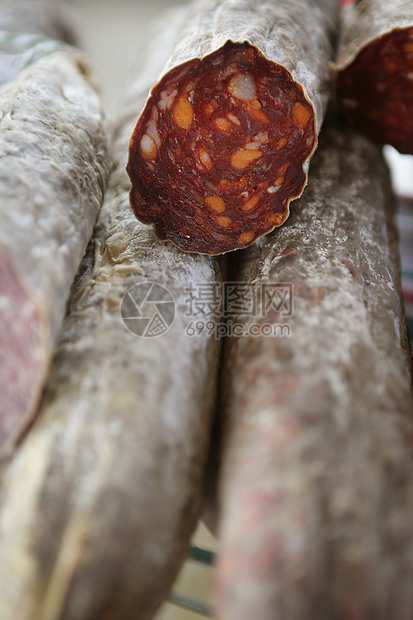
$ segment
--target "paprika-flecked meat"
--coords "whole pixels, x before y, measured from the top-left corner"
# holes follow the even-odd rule
[[[173,54],[152,91],[131,138],[128,171],[132,184],[130,204],[138,219],[146,223],[153,223],[158,238],[170,240],[184,250],[215,255],[245,247],[284,222],[289,213],[289,202],[301,194],[306,184],[308,163],[316,147],[328,94],[329,71],[327,62],[332,59],[332,42],[339,2],[295,0],[291,2],[242,2],[236,6],[228,0],[210,2],[199,0],[193,3],[186,27],[178,40]]]

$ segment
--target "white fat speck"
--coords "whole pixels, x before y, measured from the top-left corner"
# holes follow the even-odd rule
[[[255,137],[256,140],[262,142],[260,143],[264,143],[268,141],[268,132],[266,132],[260,131]]]
[[[152,137],[145,133],[142,137],[140,142],[141,150],[145,153],[143,154],[147,154],[151,153],[152,149],[153,149],[154,141]]]
[[[273,194],[274,194],[280,190],[281,185],[277,185],[279,186],[270,186],[267,190],[268,193]]]
[[[157,147],[158,149],[161,145],[161,140],[158,133],[157,128],[156,122],[152,120],[150,120],[147,125],[146,129],[146,133],[154,140]]]
[[[165,111],[170,109],[172,106],[178,91],[175,87],[172,91],[168,88],[161,92],[160,99],[158,103],[158,107],[161,111]]]
[[[231,94],[235,97],[239,99],[247,101],[255,99],[257,98],[254,78],[250,74],[244,73],[239,73],[231,79],[229,83],[228,88]]]

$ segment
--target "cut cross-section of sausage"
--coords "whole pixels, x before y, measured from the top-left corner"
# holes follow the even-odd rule
[[[380,144],[390,144],[403,153],[413,153],[413,3],[402,0],[364,0],[356,3],[348,2],[341,12],[342,18],[341,39],[335,73],[336,98],[338,103],[348,114],[356,128]]]
[[[131,144],[133,155],[129,168],[134,185],[131,197],[134,210],[139,219],[147,223],[154,223],[159,238],[169,238],[184,249],[214,254],[245,246],[283,222],[287,216],[289,200],[301,193],[306,177],[302,164],[311,154],[316,143],[315,114],[301,87],[295,84],[287,70],[270,62],[248,44],[227,43],[224,48],[202,61],[195,60],[171,72],[156,89],[134,133]]]
[[[303,9],[310,23],[317,23],[316,34],[302,30],[303,44],[297,45],[294,40],[299,35],[292,10],[303,6],[302,0],[297,0],[288,7],[283,1],[271,4],[247,2],[234,13],[230,1],[207,3],[203,1],[194,3],[194,27],[182,35],[175,54],[151,94],[132,134],[127,169],[132,182],[130,197],[131,206],[139,221],[154,225],[157,237],[171,241],[184,250],[216,255],[247,246],[285,221],[288,216],[290,200],[300,196],[306,184],[309,159],[317,146],[317,134],[322,122],[328,89],[328,59],[331,53],[330,35],[333,28],[332,14],[338,11],[335,1],[326,10],[323,2],[311,2]],[[307,64],[304,50],[317,40],[319,54],[311,69],[308,65],[313,60],[314,50]],[[257,18],[251,33],[241,27],[248,9],[251,17]],[[200,13],[206,16],[203,29],[197,28]],[[257,24],[266,25],[266,34],[258,33]],[[193,42],[194,32],[198,35],[198,43]],[[222,31],[222,36],[216,36],[216,29]],[[264,16],[265,4],[270,13]]]

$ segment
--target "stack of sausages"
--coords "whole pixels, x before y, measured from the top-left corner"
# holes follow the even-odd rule
[[[109,123],[103,112],[96,76],[88,58],[78,48],[75,24],[57,2],[28,2],[0,3],[0,435],[0,620],[150,620],[166,598],[185,559],[189,541],[205,508],[218,541],[213,597],[215,615],[221,619],[413,620],[413,407],[409,343],[401,294],[394,197],[381,145],[390,143],[404,153],[413,153],[413,8],[401,0],[364,0],[339,4],[338,0],[197,0],[158,19],[144,45],[117,119]]]

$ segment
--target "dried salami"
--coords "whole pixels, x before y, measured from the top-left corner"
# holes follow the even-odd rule
[[[101,206],[111,163],[109,155],[109,132],[99,95],[95,90],[95,78],[86,57],[74,48],[53,42],[42,53],[31,56],[29,66],[20,72],[16,78],[0,87],[0,404],[0,451],[3,456],[13,450],[16,442],[35,414],[48,373],[54,345],[62,322],[71,285],[89,240]]]
[[[221,620],[349,618],[389,618],[400,620],[413,617],[413,534],[410,521],[413,510],[413,405],[406,325],[402,306],[393,199],[388,173],[379,147],[360,135],[332,127],[322,130],[308,188],[283,227],[235,257],[234,278],[258,292],[258,311],[231,316],[248,336],[230,338],[225,342],[220,412],[223,426],[218,535],[220,543],[215,586],[217,614]]]
[[[390,144],[403,153],[413,153],[413,3],[409,0],[362,0],[358,2],[346,2],[341,11],[341,33],[337,61],[335,67],[335,88],[337,102],[347,113],[355,128],[380,144]]]
[[[213,286],[221,281],[220,261],[207,256],[191,256],[158,241],[150,228],[139,223],[129,208],[129,180],[125,171],[128,139],[136,119],[136,108],[143,105],[147,90],[169,53],[168,41],[183,17],[181,12],[173,13],[162,22],[159,36],[149,35],[146,64],[140,57],[139,72],[129,91],[115,145],[117,164],[111,179],[94,237],[73,288],[70,306],[39,415],[3,476],[0,517],[0,595],[2,620],[73,620],[110,617],[114,620],[149,620],[168,593],[171,584],[186,557],[189,542],[197,522],[203,498],[205,464],[207,458],[220,348],[219,341],[205,333],[193,338],[185,336],[188,289],[197,282]],[[175,321],[157,337],[140,337],[125,327],[120,314],[129,302],[125,322],[138,324],[133,287],[148,290],[169,291],[175,307]],[[208,309],[204,320],[213,317]]]
[[[154,225],[157,237],[171,241],[184,250],[216,255],[247,246],[286,220],[290,201],[301,194],[306,184],[309,160],[316,146],[329,92],[329,61],[332,57],[332,45],[339,2],[322,0],[280,0],[276,2],[245,0],[235,3],[230,0],[196,0],[171,56],[152,91],[131,138],[128,170],[132,183],[130,202],[135,215],[143,222]]]

